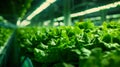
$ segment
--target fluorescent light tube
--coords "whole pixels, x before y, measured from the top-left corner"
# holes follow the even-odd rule
[[[51,6],[49,5],[53,3],[57,0],[46,0],[43,4],[39,6],[36,10],[27,17],[27,20],[30,20],[35,16],[41,12],[49,6]]]
[[[102,6],[93,8],[79,12],[75,13],[73,13],[69,16],[72,17],[76,17],[81,16],[92,13],[102,10],[107,9],[114,8],[118,6],[119,4],[120,6],[120,1],[119,1],[117,2],[116,2]],[[55,19],[57,20],[63,20],[65,18],[62,16],[57,18]]]

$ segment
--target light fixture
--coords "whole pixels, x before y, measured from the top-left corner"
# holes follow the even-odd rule
[[[119,4],[120,6],[120,1],[118,2],[117,2],[109,4],[102,6],[90,9],[80,12],[71,14],[70,16],[73,17],[81,16],[84,15],[96,12],[101,10],[113,8],[118,6]]]
[[[34,11],[25,19],[30,21],[34,16],[35,16],[41,12],[49,6],[57,0],[46,0],[45,3],[44,1],[42,5],[41,5]],[[23,26],[29,25],[27,24],[31,24],[27,22],[28,23],[24,23],[27,21],[23,20],[20,24],[19,19],[17,25],[21,25],[26,24]]]
[[[57,22],[56,22],[52,25],[57,26],[60,24]]]
[[[92,13],[97,12],[101,10],[113,8],[118,7],[116,6],[120,5],[120,1],[112,3],[111,3],[103,6],[92,8],[84,11],[71,14],[70,17],[76,17],[81,16]],[[57,19],[55,20],[59,20],[59,21],[64,19],[63,15],[62,17],[55,18]]]
[[[47,0],[45,1],[49,3],[53,3],[57,0]]]
[[[46,0],[43,4],[39,6],[36,10],[27,17],[27,20],[30,20],[35,16],[41,12],[49,6],[51,6],[49,5],[53,3],[57,0]]]
[[[30,21],[26,20],[23,20],[21,24],[18,26],[25,26],[30,24]]]
[[[46,26],[49,25],[50,21],[51,20],[49,20],[43,23],[45,24],[42,24]]]
[[[112,15],[108,15],[107,14],[106,19],[116,18],[120,18],[120,14],[114,14]],[[98,17],[86,18],[85,20],[89,19],[92,20],[101,20],[101,17],[97,16]]]

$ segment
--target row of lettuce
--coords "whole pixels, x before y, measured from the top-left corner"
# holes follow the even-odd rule
[[[40,67],[38,66],[45,67],[116,67],[118,66],[120,62],[120,57],[119,59],[120,53],[120,24],[119,22],[115,22],[113,21],[108,23],[106,22],[102,24],[104,25],[99,26],[95,26],[92,22],[88,21],[89,22],[81,22],[77,23],[73,26],[67,26],[51,27],[47,28],[43,27],[32,27],[18,28],[16,31],[16,45],[20,45],[20,51],[22,56],[25,56],[29,57],[32,61],[35,67]],[[2,35],[2,39],[0,40],[0,44],[2,44],[6,41],[3,40],[6,39],[5,36],[9,36],[7,31],[2,31],[5,33],[0,32],[1,37]],[[1,30],[3,29],[4,30],[2,27]]]
[[[50,67],[48,66],[55,67],[116,67],[118,66],[120,62],[120,57],[119,59],[120,53],[120,23],[116,22],[112,22],[106,23],[108,22],[103,23],[103,25],[99,26],[95,26],[93,23],[89,22],[79,22],[81,23],[77,23],[73,26],[69,26],[51,27],[47,28],[41,27],[43,28],[37,27],[33,27],[19,28],[17,31],[17,44],[21,46],[21,51],[22,55],[29,57],[32,61],[35,67],[41,66],[42,67]]]

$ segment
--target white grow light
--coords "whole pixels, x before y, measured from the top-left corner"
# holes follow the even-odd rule
[[[27,20],[30,20],[35,16],[41,12],[49,6],[51,6],[49,5],[53,3],[57,0],[46,0],[43,4],[38,7],[32,14],[27,17]]]
[[[112,3],[102,6],[93,8],[92,8],[84,11],[71,14],[70,17],[76,17],[81,16],[92,13],[102,10],[107,9],[114,8],[118,6],[119,4],[120,6],[120,1]],[[55,18],[57,19],[55,20],[59,20],[59,21],[64,19],[63,15],[62,17]]]
[[[30,20],[35,16],[41,12],[49,6],[51,6],[49,5],[53,3],[57,0],[47,0],[34,11],[26,18],[26,20]],[[19,19],[17,24],[21,26],[21,25],[26,24],[23,26],[29,25],[27,24],[31,24],[27,22],[28,23],[24,23],[27,21],[23,20],[20,24]]]

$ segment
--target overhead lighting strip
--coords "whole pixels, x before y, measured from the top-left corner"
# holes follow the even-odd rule
[[[34,11],[25,19],[27,20],[23,20],[21,23],[20,20],[18,20],[17,25],[20,26],[25,26],[31,23],[30,22],[30,21],[33,17],[40,13],[45,9],[50,6],[50,5],[56,1],[57,0],[46,0],[45,3],[44,1],[42,5],[41,5]],[[29,21],[27,21],[28,19]]]
[[[113,15],[108,15],[107,14],[106,19],[116,18],[120,18],[120,14],[115,14]],[[90,20],[100,20],[102,18],[98,16],[97,17],[89,18]],[[87,20],[88,18],[84,19]]]
[[[51,6],[49,5],[53,3],[57,0],[46,0],[43,4],[38,7],[34,12],[27,17],[27,20],[30,20],[35,16],[41,12],[49,6]]]
[[[70,17],[76,17],[81,16],[92,13],[97,12],[101,10],[113,8],[118,7],[116,6],[120,5],[120,1],[112,3],[102,6],[93,8],[92,8],[84,11],[71,14]],[[62,17],[59,17],[54,20],[58,20],[59,21],[64,19],[63,15]]]

